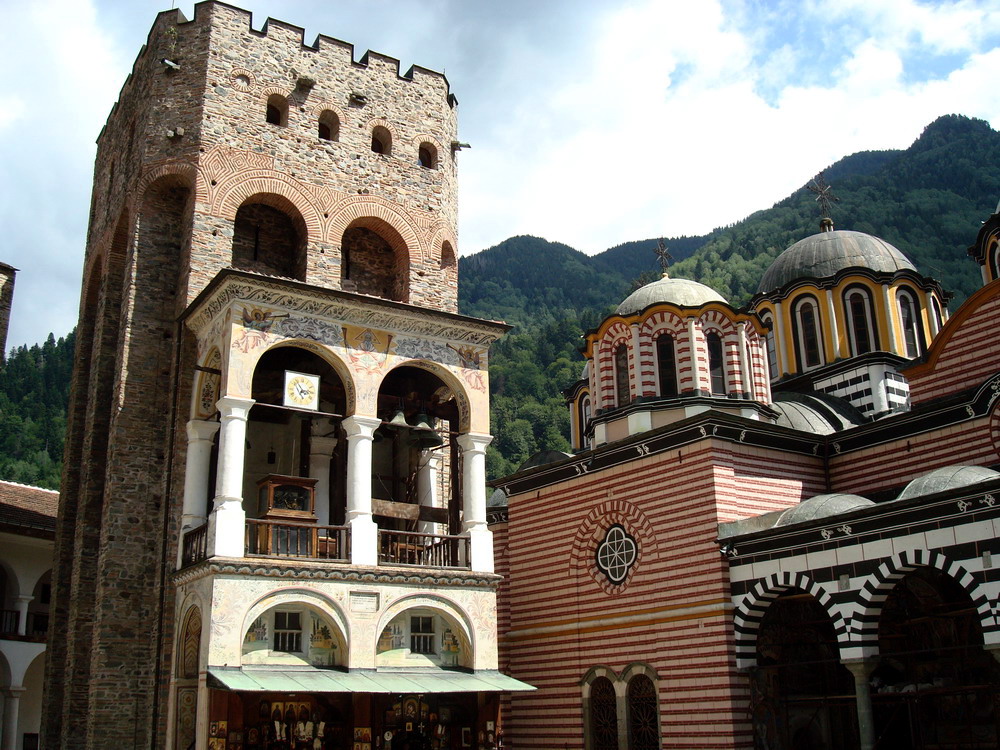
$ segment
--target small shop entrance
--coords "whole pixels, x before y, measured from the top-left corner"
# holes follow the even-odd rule
[[[390,694],[353,693],[289,693],[245,692],[211,689],[208,750],[463,750],[467,748],[495,749],[498,695],[494,693]]]

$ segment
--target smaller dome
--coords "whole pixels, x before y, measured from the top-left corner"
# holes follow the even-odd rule
[[[804,278],[828,278],[847,268],[858,267],[885,273],[894,273],[901,270],[916,271],[915,267],[897,248],[881,239],[861,232],[840,230],[814,234],[795,243],[780,254],[766,270],[758,287],[758,293],[767,293],[777,290],[794,281]]]
[[[725,298],[709,287],[694,280],[665,277],[643,286],[632,293],[616,308],[616,314],[627,315],[639,312],[654,304],[667,303],[687,307],[698,307],[709,302],[726,302]]]
[[[590,360],[587,360],[584,364],[580,375],[580,379],[585,381],[589,380],[590,370]]]
[[[531,468],[533,468],[560,461],[571,456],[571,454],[556,450],[543,450],[537,452],[524,461],[517,469],[518,472]]]
[[[773,396],[774,401],[772,405],[780,414],[776,424],[819,435],[825,435],[862,424],[869,421],[857,408],[844,399],[826,394],[818,393],[776,392]]]
[[[984,467],[955,465],[939,468],[915,479],[908,483],[897,499],[904,499],[959,488],[992,480],[1000,477],[1000,473]]]
[[[785,511],[779,518],[775,526],[785,526],[797,523],[835,516],[861,508],[876,505],[873,501],[857,495],[844,493],[834,493],[817,495]]]
[[[487,508],[499,508],[508,506],[508,498],[505,492],[501,488],[496,488],[488,498],[487,501]]]

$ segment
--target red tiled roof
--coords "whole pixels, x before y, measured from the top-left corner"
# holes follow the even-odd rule
[[[0,481],[0,525],[31,529],[52,534],[55,530],[59,499],[59,492],[6,481]]]

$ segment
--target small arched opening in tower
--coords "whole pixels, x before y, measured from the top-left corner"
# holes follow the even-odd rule
[[[288,102],[286,98],[278,94],[271,94],[268,98],[265,111],[265,119],[267,123],[279,126],[287,126],[288,116]]]
[[[339,141],[339,132],[340,126],[339,119],[336,113],[330,110],[324,110],[320,115],[318,123],[318,136],[320,140],[333,141]]]
[[[430,142],[424,142],[420,144],[418,151],[418,162],[420,166],[429,169],[436,169],[438,165],[438,157],[436,148]]]
[[[391,155],[392,149],[392,139],[391,134],[388,129],[383,126],[376,126],[372,132],[371,148],[372,152],[385,156]]]
[[[390,300],[407,302],[409,272],[407,250],[405,242],[396,230],[388,224],[376,219],[371,218],[359,220],[351,224],[344,233],[342,240],[342,278],[346,289]]]
[[[283,206],[284,210],[264,202],[262,197],[252,198],[242,205],[237,212],[234,225],[232,266],[240,269],[297,279],[305,281],[305,249],[304,232],[298,225],[302,224],[301,218],[291,205]]]

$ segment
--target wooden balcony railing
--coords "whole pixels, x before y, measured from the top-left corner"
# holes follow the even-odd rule
[[[18,635],[19,615],[17,610],[0,610],[0,635],[5,636]]]
[[[48,613],[40,612],[28,612],[27,629],[27,635],[36,640],[44,640],[47,636],[49,617]]]
[[[350,559],[349,535],[347,526],[321,526],[313,524],[267,521],[248,518],[246,526],[245,551],[247,555],[289,558],[304,558],[346,562]]]
[[[461,568],[469,568],[469,538],[464,536],[440,535],[399,531],[379,530],[379,564],[402,565],[412,565],[426,567]]]
[[[205,523],[186,532],[183,539],[182,567],[187,567],[203,560],[207,558],[208,523]]]

